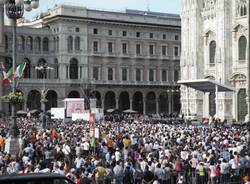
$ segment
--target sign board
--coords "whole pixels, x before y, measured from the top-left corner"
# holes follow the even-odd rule
[[[92,108],[96,108],[96,98],[90,98],[90,106],[91,110]]]
[[[94,137],[98,139],[99,139],[100,135],[100,129],[99,128],[95,128],[94,131]]]
[[[75,113],[80,114],[84,113],[85,109],[84,100],[83,98],[67,98],[63,101],[65,102],[66,116],[67,117],[72,117],[72,114]]]
[[[64,119],[65,117],[65,108],[51,108],[51,119]]]

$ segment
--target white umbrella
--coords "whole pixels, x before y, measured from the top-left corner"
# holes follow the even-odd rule
[[[17,112],[18,115],[23,115],[27,114],[27,112],[22,110],[20,110],[18,111]]]
[[[110,113],[114,112],[116,109],[108,109],[107,112]]]
[[[127,109],[127,110],[122,111],[125,113],[132,113],[130,114],[135,113],[136,113],[138,112],[131,109]]]

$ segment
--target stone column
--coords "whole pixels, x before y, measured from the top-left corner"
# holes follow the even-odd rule
[[[159,98],[156,98],[156,114],[159,114]]]
[[[160,79],[161,74],[161,70],[160,70],[158,65],[156,71],[155,69],[156,73],[156,81],[161,81],[161,77]]]
[[[238,120],[238,113],[237,108],[238,110],[237,106],[238,108],[238,97],[237,99],[238,94],[238,90],[237,89],[234,93],[233,91],[233,118],[236,120]]]
[[[146,112],[146,98],[143,98],[143,113],[145,116]]]
[[[67,72],[68,70],[66,78],[69,79],[70,79],[70,67],[67,65],[66,64]]]
[[[35,65],[34,67],[33,65],[31,74],[32,78],[36,79],[37,77],[37,70],[35,69]]]
[[[133,99],[130,98],[130,109],[133,109]]]
[[[103,97],[101,100],[102,105],[101,103],[101,106],[104,111],[105,106],[104,102],[105,104],[105,99]]]
[[[81,66],[78,66],[78,79],[81,79]]]
[[[168,112],[169,114],[172,113],[172,93],[170,89],[170,92],[168,94]]]
[[[115,109],[119,109],[119,98],[116,98],[116,104]]]
[[[101,72],[102,70],[101,75],[101,80],[105,80],[103,81],[107,80],[107,76],[105,76],[106,74],[106,70],[105,72],[106,68],[105,66],[107,65],[103,64],[101,66]]]
[[[24,94],[24,98],[25,100],[23,104],[23,110],[26,111],[27,111],[27,96],[29,95]]]
[[[134,69],[132,65],[130,65],[129,72],[129,80],[131,81],[135,81],[134,73]]]

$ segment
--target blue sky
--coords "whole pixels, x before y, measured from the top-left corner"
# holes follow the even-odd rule
[[[33,11],[25,14],[26,17],[30,17],[35,16],[42,12],[44,12],[48,9],[54,7],[55,4],[63,4],[63,3],[75,5],[85,6],[89,8],[94,8],[108,10],[121,10],[130,9],[147,10],[147,7],[149,7],[150,11],[162,12],[171,13],[175,13],[179,14],[180,12],[180,1],[182,0],[40,0],[40,5],[39,9]]]

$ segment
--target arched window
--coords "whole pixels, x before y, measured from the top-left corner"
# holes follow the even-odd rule
[[[215,62],[216,47],[216,43],[214,40],[210,42],[209,47],[209,60],[210,64],[214,64]]]
[[[108,80],[113,80],[113,68],[108,68]]]
[[[242,5],[240,9],[240,16],[246,16],[247,14],[247,6],[246,5]]]
[[[78,51],[80,50],[80,37],[78,36],[76,37],[75,38],[75,50]]]
[[[59,51],[59,37],[57,37],[56,44],[56,51]]]
[[[54,70],[55,74],[54,72],[54,78],[57,79],[59,78],[59,70],[58,61],[56,58],[54,61]]]
[[[78,61],[76,59],[72,59],[70,62],[70,79],[78,79]]]
[[[69,36],[67,41],[68,41],[67,45],[68,43],[68,50],[70,53],[73,49],[73,37],[71,36]]]
[[[48,52],[49,50],[49,40],[46,36],[44,39],[43,37],[43,51]]]
[[[57,41],[55,36],[53,39],[53,50],[56,51],[56,46],[57,44],[56,43]]]
[[[37,77],[38,79],[42,79],[47,78],[47,71],[45,67],[44,67],[40,69],[37,69]],[[37,64],[38,68],[40,66],[47,66],[48,65],[46,60],[42,59],[41,58],[38,62],[38,66]]]
[[[41,50],[41,38],[40,37],[36,37],[35,39],[35,43],[34,47],[35,45],[35,50],[36,52],[40,52]]]
[[[238,45],[239,59],[240,60],[246,60],[246,54],[247,40],[245,36],[241,36],[239,39]]]
[[[33,39],[30,35],[28,38],[27,36],[27,51],[32,51],[33,49]]]
[[[6,57],[4,62],[4,66],[7,72],[12,66],[12,58],[8,57]]]
[[[23,78],[30,78],[31,74],[30,76],[31,72],[30,70],[31,66],[29,59],[25,58],[24,61],[26,64],[23,75]]]
[[[6,35],[4,36],[5,46],[5,50],[7,51],[9,49],[8,36]]]
[[[24,51],[25,49],[25,38],[23,36],[19,36],[17,40],[18,44],[18,51]]]

